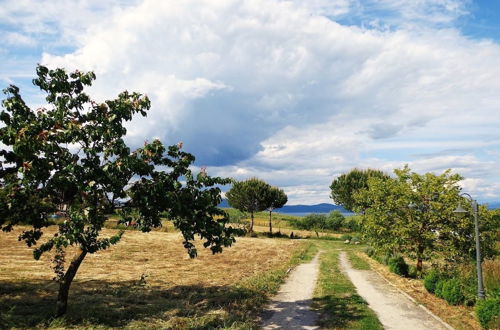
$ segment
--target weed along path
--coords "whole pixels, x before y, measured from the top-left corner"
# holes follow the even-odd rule
[[[352,268],[345,252],[341,252],[340,257],[340,264],[341,268],[348,276],[356,288],[359,295],[365,299],[371,308],[377,315],[385,329],[393,329],[418,330],[431,329],[435,330],[442,329],[454,329],[447,326],[389,284],[375,272],[368,270],[356,270]]]
[[[262,326],[263,329],[320,329],[315,325],[318,315],[311,308],[312,298],[318,275],[319,269],[319,258],[320,252],[315,256],[311,262],[298,265],[296,268],[291,271],[287,280],[278,293],[271,301],[270,304],[264,312]]]

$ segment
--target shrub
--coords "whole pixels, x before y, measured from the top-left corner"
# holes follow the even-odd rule
[[[408,277],[413,278],[413,279],[417,278],[418,274],[418,272],[416,266],[412,265],[409,265],[408,272]]]
[[[351,242],[361,242],[361,240],[359,236],[353,236],[351,240]]]
[[[381,258],[381,262],[386,265],[390,265],[389,264],[390,259],[394,257],[394,254],[391,252],[386,252]]]
[[[389,259],[388,263],[390,271],[397,274],[401,276],[408,276],[408,264],[407,264],[402,256],[397,256]]]
[[[455,278],[451,278],[453,279],[445,280],[441,290],[441,294],[446,301],[450,304],[452,305],[456,305],[460,304],[464,301],[464,297],[461,284],[459,279]]]
[[[476,302],[477,296],[477,278],[474,276],[471,276],[467,277],[460,277],[462,288],[462,292],[464,297],[463,304],[467,306],[474,306]]]
[[[441,277],[439,272],[438,271],[433,269],[424,277],[424,286],[427,290],[427,291],[431,293],[435,293],[437,285]]]
[[[326,224],[325,228],[327,229],[334,230],[339,230],[344,224],[345,218],[341,213],[341,212],[337,210],[329,213],[327,218],[326,219]]]
[[[364,250],[365,254],[366,254],[370,257],[371,257],[375,254],[375,250],[371,247],[366,247]]]
[[[477,317],[482,327],[486,329],[494,328],[500,324],[500,298],[496,297],[478,301],[475,309]]]
[[[348,240],[350,241],[352,238],[352,236],[348,234],[344,234],[339,238],[343,241]]]
[[[436,283],[435,291],[434,292],[436,296],[443,299],[444,298],[442,293],[443,291],[443,286],[446,281],[447,280],[441,279]]]
[[[354,232],[358,232],[362,230],[361,225],[362,221],[360,216],[349,216],[345,218],[344,222],[343,227],[350,231]]]
[[[294,220],[294,221],[290,223],[297,229],[308,230],[321,229],[325,228],[326,224],[326,215],[322,214],[314,214],[314,213],[306,216],[302,218]]]

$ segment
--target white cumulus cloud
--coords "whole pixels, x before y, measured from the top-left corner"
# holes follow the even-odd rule
[[[152,100],[153,107],[147,118],[138,118],[129,125],[129,141],[137,145],[144,139],[159,137],[167,143],[184,142],[185,148],[197,156],[199,166],[209,166],[210,173],[239,178],[257,176],[286,189],[291,203],[329,202],[328,187],[334,177],[354,167],[374,167],[389,171],[406,163],[420,171],[441,171],[449,167],[468,177],[463,186],[489,200],[500,198],[499,173],[494,164],[498,159],[500,111],[500,47],[496,42],[466,38],[452,25],[456,19],[467,14],[468,1],[448,0],[398,1],[325,0],[305,1],[253,0],[183,0],[161,1],[146,0],[104,3],[92,2],[46,2],[48,14],[37,15],[32,11],[14,22],[22,33],[31,36],[30,23],[49,34],[54,31],[76,48],[61,55],[47,50],[41,62],[52,67],[61,66],[71,69],[94,70],[98,76],[91,93],[100,99],[109,98],[126,89],[146,93]],[[70,10],[83,13],[74,23],[60,15]],[[21,1],[16,10],[28,11]],[[11,17],[5,8],[0,17]]]

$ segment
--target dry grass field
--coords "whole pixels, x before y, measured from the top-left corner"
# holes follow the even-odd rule
[[[51,267],[51,254],[44,255],[40,261],[35,261],[29,248],[16,240],[22,228],[9,233],[0,233],[0,296],[0,327],[33,328],[55,327],[106,328],[112,327],[129,328],[195,328],[217,326],[254,327],[255,313],[265,300],[267,295],[277,290],[289,266],[303,257],[310,244],[295,240],[251,238],[241,237],[233,247],[225,249],[222,254],[213,255],[200,246],[198,258],[189,259],[181,243],[181,236],[177,233],[153,232],[146,234],[135,231],[126,231],[121,242],[109,249],[86,257],[70,290],[68,317],[63,320],[53,320],[51,316],[54,310],[57,287]],[[115,230],[105,229],[103,235],[111,235]],[[48,228],[47,233],[53,232],[56,228]],[[71,249],[66,258],[71,259]]]

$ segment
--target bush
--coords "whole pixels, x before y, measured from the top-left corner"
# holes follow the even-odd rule
[[[388,266],[389,264],[389,270],[394,273],[398,274],[398,275],[407,277],[408,275],[408,266],[402,256],[396,256],[398,257],[393,257],[389,259]]]
[[[362,227],[361,225],[362,223],[362,218],[359,216],[349,216],[344,220],[344,224],[343,227],[350,231],[354,232],[358,232],[361,231]]]
[[[394,257],[394,254],[390,252],[386,252],[381,258],[381,262],[386,265],[390,265],[389,264],[390,259]]]
[[[328,217],[326,219],[325,229],[333,230],[335,231],[340,229],[344,224],[345,218],[341,213],[341,212],[337,210],[329,213]]]
[[[435,290],[434,293],[436,296],[443,299],[444,298],[442,293],[443,289],[443,286],[446,281],[447,280],[440,279],[436,284]]]
[[[313,213],[299,219],[294,219],[290,221],[291,225],[298,229],[305,230],[315,230],[313,231],[329,230],[336,231],[340,229],[344,226],[345,217],[338,211],[331,211],[328,215],[322,214],[317,214]]]
[[[440,273],[436,270],[432,269],[424,278],[424,286],[427,290],[427,291],[431,293],[435,293],[437,285],[437,284],[441,278]]]
[[[467,306],[474,306],[476,302],[477,296],[477,278],[473,276],[474,277],[460,277],[461,281],[462,289],[462,293],[464,297],[463,304]]]
[[[303,230],[315,230],[324,228],[326,225],[326,219],[327,219],[326,215],[322,214],[314,214],[314,213],[306,216],[300,219],[297,219],[291,222],[291,223],[295,228]]]
[[[496,297],[488,298],[484,300],[479,300],[476,305],[476,309],[475,309],[477,317],[482,327],[486,329],[494,328],[500,324],[500,298]]]
[[[348,234],[344,234],[339,238],[343,241],[349,240],[349,242],[352,238],[352,236]]]
[[[445,299],[449,304],[453,305],[457,305],[460,304],[464,301],[464,297],[462,287],[459,279],[455,278],[451,278],[453,279],[445,280],[441,290],[441,294],[444,300]]]
[[[364,250],[365,254],[366,254],[370,257],[371,257],[375,254],[375,250],[371,247],[366,247]]]
[[[416,266],[412,265],[407,266],[409,267],[408,272],[408,277],[413,278],[413,279],[417,278],[418,274],[418,272]]]
[[[359,236],[353,236],[351,240],[351,242],[361,242],[361,240]]]

